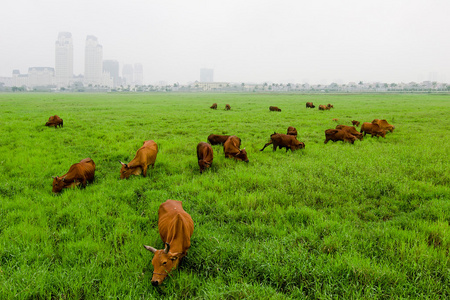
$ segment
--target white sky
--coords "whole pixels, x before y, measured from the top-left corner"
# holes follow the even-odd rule
[[[214,81],[237,82],[345,83],[362,81],[401,82],[432,80],[450,82],[450,0],[444,0],[255,0],[127,0],[5,0],[0,5],[0,76],[11,76],[13,69],[19,69],[21,73],[27,73],[29,67],[54,67],[55,43],[59,32],[71,32],[74,44],[74,71],[76,75],[84,73],[84,48],[87,34],[96,36],[103,47],[103,58],[118,60],[121,68],[126,63],[142,63],[144,68],[144,83],[156,83],[160,81],[185,83],[199,80],[200,68],[214,68]]]

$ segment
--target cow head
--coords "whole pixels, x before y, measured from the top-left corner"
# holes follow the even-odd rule
[[[303,142],[297,141],[297,143],[291,147],[291,151],[295,151],[296,150],[305,148],[305,144]]]
[[[170,252],[170,246],[167,242],[164,250],[158,250],[150,246],[143,245],[145,248],[155,254],[152,260],[152,264],[154,268],[153,274],[151,282],[153,286],[157,286],[161,284],[164,280],[170,273],[172,270],[176,269],[181,259],[181,258],[185,256],[181,253],[174,253]]]
[[[211,162],[208,162],[202,159],[203,160],[198,160],[198,162],[200,169],[200,173],[202,173],[205,169],[210,167],[211,166]]]
[[[239,152],[234,155],[234,158],[237,160],[243,161],[248,163],[249,161],[248,156],[247,158],[247,153],[245,149],[245,148],[243,149],[239,149]]]
[[[59,177],[55,176],[57,177],[52,177],[53,179],[52,187],[53,185],[52,191],[53,193],[57,193],[61,192],[61,191],[66,185],[65,181],[65,177]]]
[[[119,160],[120,164],[121,162],[122,167],[120,171],[120,179],[127,179],[132,175],[140,175],[142,172],[142,168],[140,167],[131,167],[131,168],[126,164],[122,162]]]

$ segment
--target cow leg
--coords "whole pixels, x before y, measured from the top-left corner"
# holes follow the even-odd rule
[[[143,171],[143,176],[146,177],[147,173],[148,166],[146,165],[145,165],[142,167]]]
[[[259,150],[262,151],[268,146],[273,143],[271,142],[273,141],[270,142],[265,144],[263,148]]]

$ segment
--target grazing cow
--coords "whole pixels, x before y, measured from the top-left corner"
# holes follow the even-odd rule
[[[181,201],[173,200],[168,199],[168,200],[160,205],[158,212],[158,228],[160,236],[165,245],[164,250],[158,250],[150,246],[144,245],[147,250],[151,251],[154,255],[152,262],[154,269],[151,282],[153,286],[157,286],[161,284],[171,271],[177,268],[182,258],[187,255],[187,252],[190,247],[190,240],[194,230],[194,223],[190,215],[183,209]]]
[[[330,109],[335,107],[331,104],[327,104],[327,109]]]
[[[63,188],[75,187],[81,185],[85,187],[87,182],[91,183],[94,179],[95,171],[96,166],[94,162],[91,158],[85,158],[78,163],[74,164],[70,167],[68,172],[62,176],[58,177],[59,176],[53,177],[52,190],[53,193],[57,193],[61,192]]]
[[[54,126],[55,130],[58,126],[63,127],[63,121],[59,116],[55,115],[50,117],[49,118],[48,122],[46,122],[45,126]]]
[[[210,167],[212,163],[213,159],[213,150],[210,144],[204,142],[200,142],[197,146],[197,152],[198,164],[200,168],[200,173],[202,173],[205,169]]]
[[[266,143],[262,149],[259,150],[262,151],[268,146],[272,144],[273,144],[273,151],[276,151],[277,147],[281,148],[286,148],[286,152],[289,150],[294,151],[298,149],[302,149],[305,148],[305,144],[302,142],[298,141],[295,137],[291,135],[287,135],[278,133],[275,133],[270,136],[270,142]]]
[[[319,105],[318,110],[327,110],[330,109],[326,107],[328,106],[323,105]]]
[[[228,158],[233,158],[237,160],[242,161],[249,162],[245,148],[244,149],[240,149],[241,141],[237,136],[231,136],[225,141],[224,145],[224,149],[225,157]]]
[[[338,125],[337,124],[336,129],[340,129],[345,131],[350,134],[356,137],[357,139],[362,140],[363,138],[363,134],[359,132],[354,128],[356,127],[343,125]]]
[[[315,108],[315,105],[314,107],[313,102],[306,102],[306,108]]]
[[[217,109],[217,103],[213,103],[211,107],[209,108],[213,109]]]
[[[281,112],[281,109],[275,106],[270,106],[269,109],[271,111],[277,111]]]
[[[358,127],[360,126],[360,122],[355,120],[352,120],[352,125]]]
[[[291,135],[295,137],[296,139],[298,134],[296,129],[297,128],[295,128],[291,126],[289,127],[288,127],[287,131],[287,135]]]
[[[340,120],[337,118],[334,118],[331,120],[336,122]]]
[[[356,139],[356,137],[343,130],[339,129],[327,129],[326,131],[325,129],[325,134],[326,138],[324,142],[325,144],[330,140],[334,141],[332,142],[338,141],[349,142],[353,144]]]
[[[142,147],[137,151],[135,156],[132,161],[127,164],[124,163],[119,160],[122,166],[120,173],[120,179],[128,179],[132,175],[139,175],[142,173],[145,178],[147,174],[147,170],[150,165],[154,168],[155,160],[156,162],[156,157],[158,152],[158,148],[157,144],[153,140],[149,140],[144,142]]]
[[[219,145],[217,144],[223,145],[230,135],[220,135],[210,134],[207,139],[208,139],[208,142],[212,145]]]
[[[229,104],[226,104],[225,106],[225,110],[230,110],[231,108]]]
[[[377,124],[379,125],[381,129],[386,130],[390,132],[394,132],[393,131],[395,128],[396,127],[390,124],[384,119],[382,120],[378,119],[374,119],[372,122],[372,124]]]
[[[370,122],[364,122],[361,126],[360,134],[364,132],[364,136],[367,134],[371,134],[371,137],[378,136],[376,137],[383,136],[381,137],[385,138],[386,131],[382,129],[381,128],[378,124],[368,123]]]

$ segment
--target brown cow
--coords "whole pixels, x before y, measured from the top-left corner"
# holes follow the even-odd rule
[[[213,103],[211,107],[209,108],[213,109],[217,109],[217,103]]]
[[[314,107],[313,102],[306,102],[306,108],[315,108],[315,105]]]
[[[226,104],[225,106],[225,110],[230,110],[231,108],[229,104]]]
[[[357,139],[362,140],[363,138],[363,134],[359,132],[354,128],[356,127],[343,125],[338,125],[337,124],[336,129],[340,129],[345,131],[350,134],[356,137]]]
[[[377,124],[370,123],[368,122],[364,122],[361,126],[360,134],[364,132],[364,137],[367,133],[372,135],[371,136],[371,137],[378,136],[376,137],[383,136],[381,137],[385,138],[386,131],[380,128],[381,127]]]
[[[326,107],[328,106],[323,105],[319,105],[318,110],[327,110],[330,109]]]
[[[249,162],[245,148],[244,149],[240,149],[241,141],[237,136],[231,136],[225,141],[224,145],[224,149],[225,157],[228,158],[233,158],[237,160],[248,162]]]
[[[49,118],[48,122],[46,122],[45,126],[54,126],[55,130],[57,127],[58,126],[63,127],[63,121],[59,116],[55,115],[50,117]]]
[[[333,108],[335,107],[331,104],[327,104],[327,108],[328,110],[332,108]]]
[[[338,122],[340,120],[337,118],[333,118],[332,121]]]
[[[286,152],[289,150],[294,151],[298,149],[302,149],[306,147],[304,143],[297,140],[294,136],[277,133],[276,132],[270,136],[270,142],[266,143],[262,149],[259,150],[262,151],[268,146],[272,144],[273,144],[273,151],[276,151],[277,147],[281,148],[286,148]]]
[[[62,176],[58,177],[59,176],[53,177],[52,190],[53,193],[57,193],[61,192],[63,188],[75,187],[81,185],[85,187],[87,182],[91,183],[94,179],[95,171],[95,165],[94,161],[90,158],[85,158],[78,163],[74,164],[70,167],[68,172]]]
[[[154,269],[151,282],[154,287],[160,285],[171,271],[177,268],[182,258],[187,255],[187,252],[191,245],[190,240],[194,230],[194,223],[190,215],[183,209],[181,201],[173,200],[168,199],[168,200],[160,205],[158,212],[158,228],[160,236],[165,245],[164,250],[158,250],[150,246],[143,245],[145,248],[155,254],[152,260],[152,262]]]
[[[325,134],[326,138],[324,142],[325,144],[330,140],[334,141],[332,142],[338,141],[349,142],[353,144],[356,139],[356,137],[350,134],[343,130],[339,129],[327,129],[326,131],[325,129]]]
[[[384,119],[382,120],[378,119],[374,119],[372,122],[372,124],[377,124],[379,125],[381,129],[386,130],[390,132],[394,132],[393,131],[395,128],[396,127],[390,124]]]
[[[200,173],[202,173],[205,169],[210,167],[212,163],[213,159],[213,150],[210,144],[204,142],[200,142],[197,146],[197,152],[198,164],[200,168]]]
[[[217,144],[223,145],[226,140],[227,140],[230,135],[220,135],[210,134],[207,139],[208,139],[208,142],[212,145],[219,145]]]
[[[269,109],[271,111],[277,111],[281,112],[281,109],[275,106],[270,106]]]
[[[352,120],[352,125],[358,127],[360,126],[360,122],[355,120]]]
[[[296,139],[298,134],[296,129],[297,128],[295,128],[291,126],[289,127],[288,127],[287,131],[287,135],[291,135],[295,137]]]
[[[124,163],[119,160],[122,166],[120,173],[120,179],[128,179],[132,175],[139,175],[142,173],[145,178],[147,174],[147,168],[151,165],[153,169],[155,163],[158,151],[158,146],[153,140],[149,140],[144,142],[142,147],[137,151],[135,156],[132,161],[127,164]]]

